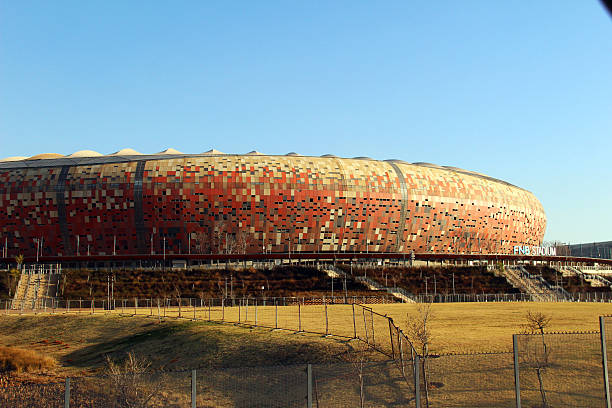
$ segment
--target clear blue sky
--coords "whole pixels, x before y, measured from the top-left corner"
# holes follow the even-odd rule
[[[331,153],[344,157],[367,156],[379,159],[393,158],[455,166],[491,175],[532,191],[542,202],[549,218],[546,238],[575,243],[612,239],[612,20],[598,1],[386,1],[382,2],[146,1],[0,1],[0,157],[51,152],[66,154],[88,148],[107,154],[127,146],[148,154],[170,147],[195,154],[212,148],[231,153],[244,153],[254,149],[275,155],[293,151],[310,156]]]

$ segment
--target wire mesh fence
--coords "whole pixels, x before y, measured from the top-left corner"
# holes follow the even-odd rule
[[[552,407],[556,406],[601,407],[605,406],[605,393],[603,375],[601,340],[599,331],[588,333],[573,333],[527,334],[518,335],[518,356],[521,400],[525,406],[543,406]]]
[[[136,407],[190,407],[195,402],[196,407],[242,408],[263,407],[282,408],[307,407],[309,400],[313,407],[386,407],[409,406],[414,399],[409,386],[401,377],[393,361],[373,362],[357,360],[337,363],[311,365],[309,370],[307,365],[203,369],[196,372],[144,372],[115,375],[76,377],[63,381],[54,381],[44,384],[22,383],[10,390],[0,390],[0,403],[7,407],[88,407],[111,408]]]
[[[421,400],[425,406],[425,401],[429,400],[431,406],[442,407],[515,407],[515,394],[513,378],[513,356],[511,352],[501,353],[465,354],[433,356],[424,359],[425,369],[421,366]]]
[[[601,317],[602,332],[525,334],[516,335],[515,352],[442,355],[419,355],[406,335],[390,317],[376,312],[367,306],[353,303],[307,302],[303,299],[173,299],[82,300],[65,302],[63,309],[51,308],[51,312],[72,313],[114,313],[162,318],[176,318],[228,322],[250,326],[334,336],[349,340],[353,350],[375,350],[387,356],[389,360],[373,362],[356,353],[347,355],[344,362],[314,365],[308,377],[306,366],[254,367],[203,370],[190,387],[191,372],[181,372],[126,376],[81,377],[73,379],[68,398],[71,406],[111,407],[128,406],[127,399],[146,399],[148,406],[188,406],[193,394],[197,396],[197,407],[281,407],[306,406],[308,394],[314,406],[417,407],[429,406],[460,407],[499,407],[516,406],[519,395],[524,406],[572,406],[593,407],[606,406],[605,356],[611,357],[612,317]],[[13,392],[0,392],[0,406],[61,406],[63,384],[52,381],[46,384],[16,384]],[[28,402],[39,400],[49,402],[41,405]],[[517,394],[514,381],[519,377]]]
[[[233,368],[227,369],[201,371],[197,381],[198,393],[197,406],[212,407],[305,407],[307,402],[308,384],[307,365],[293,365],[291,366],[256,367]]]
[[[357,355],[352,360],[345,363],[341,363],[313,366],[314,386],[314,406],[335,408],[346,407],[414,407],[414,395],[411,377],[407,379],[403,378],[397,365],[394,361],[385,361],[379,362],[361,361]]]
[[[94,313],[104,310],[114,310],[121,309],[123,313],[128,308],[133,308],[135,304],[142,308],[156,301],[156,298],[142,299],[127,298],[123,299],[109,297],[99,299],[60,299],[49,297],[45,297],[34,299],[0,299],[0,310],[6,314],[23,313],[87,312],[93,310]],[[556,301],[569,302],[588,302],[592,303],[607,302],[612,302],[612,292],[586,292],[584,293],[571,293],[563,298],[551,297],[546,297],[541,293],[481,294],[409,294],[408,298],[412,301],[419,303],[506,302]],[[405,298],[400,298],[390,295],[377,295],[365,296],[354,296],[306,297],[249,298],[249,301],[256,301],[263,305],[277,304],[281,306],[297,305],[352,304],[383,304],[405,302]],[[168,298],[163,301],[170,304],[192,307],[194,303],[212,301],[213,305],[223,300],[226,306],[234,306],[246,300],[237,298],[213,299],[186,298],[184,299]],[[400,288],[395,292],[401,292]]]

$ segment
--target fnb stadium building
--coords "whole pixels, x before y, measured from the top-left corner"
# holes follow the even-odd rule
[[[334,252],[406,253],[412,252],[510,254],[514,245],[541,245],[547,220],[542,206],[532,193],[503,181],[470,171],[424,163],[408,163],[398,160],[379,161],[364,157],[348,159],[333,156],[311,157],[289,154],[284,156],[264,155],[254,152],[244,155],[225,154],[215,151],[199,154],[184,154],[171,150],[152,155],[145,155],[127,149],[105,156],[87,150],[67,156],[45,154],[27,158],[10,158],[0,161],[0,240],[6,258],[18,255],[32,256],[38,251],[45,256],[155,254],[195,254]]]

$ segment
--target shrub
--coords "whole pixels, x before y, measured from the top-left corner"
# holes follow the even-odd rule
[[[33,350],[28,350],[16,347],[12,347],[0,346],[0,372],[29,372],[39,370],[52,369],[57,365],[56,361],[51,357],[39,354],[39,353]]]

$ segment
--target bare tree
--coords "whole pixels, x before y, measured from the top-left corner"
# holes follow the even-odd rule
[[[226,233],[225,236],[225,252],[226,254],[230,254],[237,253],[237,243],[235,238],[233,234]]]
[[[241,229],[236,235],[236,247],[237,253],[242,254],[246,254],[249,243],[249,235],[245,230]]]
[[[15,257],[15,260],[17,264],[17,268],[20,272],[21,271],[21,267],[23,264],[24,260],[24,256],[21,254],[20,254]]]
[[[21,270],[18,268],[12,268],[14,269],[10,269],[9,274],[8,272],[9,282],[8,295],[13,296],[17,289],[17,287],[21,274]]]
[[[209,236],[205,232],[201,231],[194,233],[193,241],[194,247],[196,252],[202,254],[208,252],[210,252],[210,248],[207,244],[209,243]]]
[[[74,271],[69,269],[66,269],[62,271],[62,296],[64,296],[65,292],[65,287],[68,279],[74,275]]]
[[[421,367],[416,367],[422,371],[423,382],[426,407],[429,407],[427,364],[428,357],[430,356],[430,347],[433,336],[429,324],[433,318],[432,311],[432,302],[428,303],[417,303],[415,312],[411,315],[407,315],[407,326],[405,334],[419,356],[421,363]]]
[[[150,362],[143,358],[138,357],[134,352],[130,351],[122,364],[112,360],[108,355],[106,358],[106,371],[110,380],[112,389],[116,392],[116,402],[119,406],[131,408],[143,408],[148,407],[153,397],[159,392],[159,388],[154,384],[147,383],[147,374],[150,368]]]
[[[542,403],[542,408],[548,408],[548,404],[546,392],[544,384],[544,375],[547,369],[550,365],[550,350],[545,340],[545,329],[550,326],[551,316],[540,312],[536,312],[528,311],[526,315],[525,331],[530,334],[538,335],[541,341],[541,352],[536,348],[534,351],[532,364],[537,376]]]
[[[15,260],[17,264],[17,268],[15,269],[11,269],[9,272],[9,296],[11,296],[11,288],[13,285],[13,280],[14,282],[15,288],[15,292],[16,292],[19,281],[22,271],[22,266],[24,261],[24,257],[21,253],[15,257]]]
[[[216,219],[212,222],[211,229],[212,246],[218,255],[222,252],[226,230],[225,220],[221,219]]]
[[[563,256],[570,256],[571,254],[570,249],[568,244],[560,241],[552,240],[554,241],[549,241],[543,242],[542,246],[547,247],[551,247],[555,248],[556,252],[556,255]]]
[[[175,284],[173,293],[177,300],[178,306],[178,316],[180,319],[181,315],[181,291],[178,285],[176,284]]]
[[[346,352],[340,357],[350,363],[359,385],[360,404],[359,407],[363,408],[365,403],[364,377],[365,373],[365,365],[367,361],[367,353],[370,349],[364,343],[360,342],[355,345],[349,345]]]

